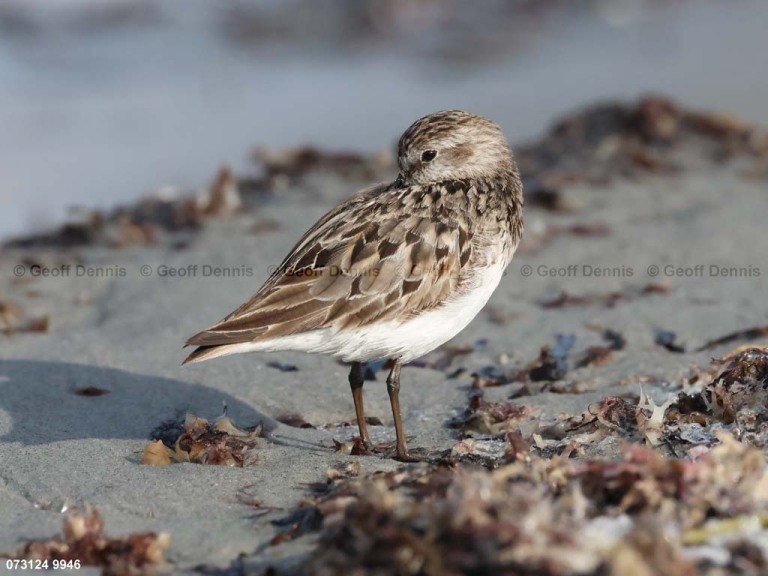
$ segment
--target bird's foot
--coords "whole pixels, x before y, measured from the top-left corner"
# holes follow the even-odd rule
[[[397,461],[405,463],[414,463],[423,461],[409,451],[404,453],[397,453],[391,458]]]
[[[391,458],[397,461],[407,463],[426,462],[430,460],[430,455],[425,449],[419,448],[415,448],[410,450],[395,450],[393,455],[390,451]]]

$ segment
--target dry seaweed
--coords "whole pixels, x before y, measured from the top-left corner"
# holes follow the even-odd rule
[[[564,290],[556,297],[552,299],[540,301],[538,305],[545,309],[556,309],[568,307],[581,307],[593,305],[599,305],[607,307],[613,307],[619,302],[629,302],[639,297],[658,294],[668,294],[670,290],[669,286],[658,284],[649,284],[639,289],[621,291],[616,291],[604,294],[573,295]]]
[[[286,517],[273,521],[272,524],[278,528],[278,532],[270,541],[270,545],[278,545],[309,533],[317,531],[322,526],[322,518],[343,511],[344,497],[351,480],[360,476],[360,466],[358,461],[337,463],[335,467],[327,471],[325,479],[321,482],[312,483],[308,487],[312,496],[301,501],[296,509]]]
[[[5,300],[0,300],[0,333],[10,336],[10,335],[28,333],[46,333],[49,329],[49,316],[31,317],[26,317],[23,307],[17,303]]]
[[[274,361],[272,361],[265,364],[269,367],[278,370],[282,372],[297,372],[299,368],[295,365]]]
[[[139,464],[153,466],[162,467],[170,465],[172,461],[171,456],[172,452],[165,446],[161,440],[157,440],[152,442],[145,447]]]
[[[665,295],[671,293],[671,288],[668,284],[650,283],[643,287],[641,294],[661,294]]]
[[[768,477],[762,452],[721,434],[720,444],[694,462],[665,457],[655,450],[629,444],[620,458],[612,461],[589,460],[575,461],[561,456],[548,460],[528,454],[524,443],[515,448],[510,439],[511,462],[490,472],[461,464],[420,466],[326,482],[323,492],[307,500],[284,523],[295,528],[293,536],[320,529],[320,539],[301,572],[316,575],[351,573],[363,575],[530,574],[554,576],[585,575],[711,574],[707,558],[685,548],[695,538],[705,542],[721,537],[712,524],[721,521],[723,530],[729,530],[733,562],[745,557],[758,566],[765,562],[763,551],[750,543],[747,518],[768,512]]]
[[[227,166],[221,166],[210,185],[204,188],[198,196],[168,194],[162,190],[135,203],[106,212],[95,210],[83,212],[70,222],[51,231],[12,239],[3,245],[9,248],[28,248],[45,247],[68,248],[96,245],[117,248],[154,244],[158,242],[162,232],[173,233],[198,230],[206,218],[218,218],[236,215],[259,199],[292,181],[317,171],[336,172],[346,177],[363,181],[377,181],[391,177],[391,171],[396,167],[390,154],[382,154],[329,153],[310,147],[273,152],[262,150],[253,155],[264,171],[264,177],[236,177]],[[280,223],[263,219],[254,225],[252,232],[257,234],[277,229]]]
[[[112,538],[103,534],[104,522],[97,510],[88,508],[84,513],[73,512],[64,520],[62,534],[47,541],[35,541],[27,543],[22,549],[13,554],[0,555],[5,558],[47,561],[50,569],[58,562],[79,561],[81,566],[92,566],[100,568],[105,576],[145,576],[162,572],[168,566],[163,556],[170,545],[170,536],[166,533],[157,534],[152,532],[133,534],[123,538]]]
[[[539,304],[543,309],[555,309],[567,307],[579,307],[591,305],[597,303],[607,306],[613,306],[617,301],[621,300],[625,297],[623,293],[619,292],[613,292],[599,296],[593,295],[573,295],[563,290],[555,299],[540,301]]]
[[[568,370],[567,359],[569,353],[575,342],[575,336],[571,335],[556,335],[556,343],[554,347],[544,346],[541,350],[538,358],[516,374],[513,380],[523,382],[554,381],[562,379],[566,374]]]
[[[37,248],[41,247],[72,248],[97,245],[112,248],[123,248],[158,244],[161,232],[174,233],[195,231],[201,227],[205,218],[230,216],[240,212],[243,204],[241,194],[246,185],[234,177],[228,167],[222,167],[217,173],[211,185],[205,188],[197,198],[188,195],[170,196],[161,191],[154,195],[145,197],[130,205],[118,207],[108,212],[97,210],[86,211],[73,216],[73,221],[47,232],[12,239],[3,245],[8,248]],[[176,241],[176,246],[184,246],[183,242]]]
[[[543,346],[537,358],[520,370],[504,370],[500,365],[488,365],[472,373],[471,390],[495,387],[511,383],[523,383],[511,394],[510,399],[531,394],[528,384],[534,382],[544,382],[546,389],[554,392],[563,391],[562,387],[553,383],[563,381],[568,371],[568,359],[575,340],[574,336],[557,335],[555,347]],[[600,331],[602,337],[607,343],[603,346],[591,346],[577,354],[573,360],[575,368],[591,366],[603,366],[612,360],[614,351],[623,350],[627,342],[621,333],[597,326],[587,326],[592,330]]]
[[[716,163],[739,155],[755,160],[755,167],[744,171],[750,177],[763,177],[768,156],[768,135],[758,128],[728,115],[689,110],[664,97],[650,96],[630,104],[612,102],[598,105],[563,118],[537,143],[515,147],[528,204],[564,212],[574,208],[563,189],[574,184],[605,185],[615,177],[636,178],[646,174],[678,172],[680,165],[673,153],[684,145],[692,145],[700,157]],[[235,214],[248,204],[244,199],[271,193],[313,173],[334,173],[355,181],[367,182],[389,180],[397,166],[390,152],[369,154],[328,152],[309,146],[275,151],[260,148],[252,154],[264,175],[234,177],[227,167],[221,168],[211,184],[199,198],[184,196],[166,198],[163,192],[109,212],[89,211],[76,220],[49,232],[12,239],[4,247],[29,248],[45,246],[61,248],[96,245],[118,248],[157,243],[161,232],[193,231],[200,228],[205,218]],[[554,229],[547,233],[556,235],[564,233],[582,236],[606,236],[610,231],[602,225],[575,225],[562,229]]]
[[[97,245],[112,248],[121,248],[150,245],[157,243],[160,231],[177,232],[197,229],[201,226],[202,216],[193,198],[168,199],[157,197],[149,197],[140,200],[134,205],[117,208],[108,213],[95,210],[88,212],[76,220],[51,231],[11,239],[3,245],[8,248],[20,248],[24,249],[46,247],[63,248],[65,249]]]
[[[335,452],[346,455],[361,456],[369,456],[374,454],[378,449],[378,447],[372,449],[366,446],[360,437],[356,436],[350,442],[341,442],[333,438],[334,448]]]
[[[588,406],[587,410],[579,416],[560,415],[555,421],[538,421],[538,431],[534,428],[530,437],[533,442],[533,450],[541,456],[550,457],[557,455],[567,456],[573,453],[585,456],[585,449],[604,457],[608,454],[616,454],[621,445],[618,441],[647,442],[654,446],[659,444],[658,439],[661,435],[662,418],[670,403],[658,407],[642,393],[641,399],[608,396]]]
[[[626,340],[622,334],[613,330],[609,329],[602,330],[602,335],[603,339],[609,342],[609,347],[613,350],[623,350],[626,345]]]
[[[748,411],[759,409],[764,416],[768,416],[768,349],[751,347],[716,361],[723,370],[704,388],[703,395],[710,412],[723,421],[730,423],[745,417]]]
[[[685,353],[685,347],[677,343],[677,336],[674,331],[657,330],[654,339],[655,344],[673,353]]]
[[[104,395],[109,394],[110,391],[105,389],[93,386],[78,388],[74,390],[74,394],[81,396],[90,397],[96,397]]]
[[[333,472],[289,519],[290,535],[277,538],[280,542],[319,529],[321,539],[301,573],[318,574],[459,574],[474,573],[614,576],[660,574],[720,575],[741,566],[754,567],[757,575],[768,560],[753,536],[755,527],[768,527],[768,468],[764,451],[768,444],[768,348],[742,347],[714,361],[710,369],[683,378],[685,390],[658,405],[641,389],[640,398],[605,397],[577,417],[562,416],[551,422],[535,417],[530,406],[484,401],[482,389],[471,391],[469,410],[453,424],[478,438],[463,438],[440,460],[391,472],[349,476]],[[619,348],[625,343],[615,333],[600,329],[606,339]],[[721,560],[714,563],[702,545],[718,547]]]
[[[537,382],[552,382],[562,380],[568,372],[568,358],[575,342],[575,335],[556,335],[556,341],[554,346],[543,346],[540,350],[538,357],[521,369],[508,371],[497,365],[491,365],[485,366],[472,373],[472,382],[471,389],[476,390],[503,385],[514,382],[523,383],[523,386],[516,391],[516,395],[525,395],[529,393],[526,383]],[[607,330],[604,335],[609,344],[608,351],[622,349],[625,344],[623,337],[618,333]],[[576,361],[577,367],[587,365],[586,361],[594,354],[599,354],[594,350],[589,349],[579,355]],[[453,377],[452,373],[447,377]]]
[[[711,370],[696,374],[688,383],[689,388],[670,401],[670,409],[665,413],[661,428],[662,436],[668,444],[672,445],[677,453],[696,453],[702,447],[711,446],[715,441],[716,434],[720,431],[728,431],[743,442],[761,448],[768,448],[768,349],[745,345],[718,359],[713,360]]]
[[[609,363],[612,359],[613,355],[613,349],[606,346],[592,346],[587,349],[575,363],[576,368],[580,368],[593,365],[598,366],[602,366]]]
[[[306,429],[311,428],[315,428],[315,426],[308,422],[300,415],[291,413],[276,417],[276,420],[290,427]]]
[[[624,398],[613,396],[609,396],[604,398],[596,404],[590,405],[587,412],[595,417],[595,422],[612,430],[625,434],[633,434],[637,429],[637,424],[638,408],[637,404]]]
[[[471,374],[473,379],[471,387],[474,390],[499,386],[511,382],[510,378],[500,366],[494,365],[488,365]]]
[[[759,338],[768,337],[768,326],[762,326],[741,330],[735,331],[713,340],[708,341],[703,345],[695,350],[699,352],[711,349],[721,345],[728,344],[740,340],[757,339]]]
[[[145,448],[141,463],[149,465],[166,465],[172,461],[225,466],[242,467],[253,463],[255,459],[254,451],[262,434],[262,425],[246,429],[238,429],[227,416],[223,416],[211,424],[207,420],[187,413],[180,435],[173,441],[173,449],[168,447],[167,442],[172,439],[172,433],[179,430],[179,426],[170,426],[166,423],[155,429],[152,435],[157,439]],[[168,460],[158,454],[163,450],[167,453]]]
[[[271,186],[280,186],[303,177],[313,172],[321,171],[338,173],[350,178],[369,181],[378,181],[389,177],[391,170],[396,169],[393,156],[387,152],[381,152],[368,155],[352,152],[329,152],[310,146],[275,150],[260,147],[253,152],[252,158],[262,169]]]
[[[530,406],[508,402],[486,402],[482,390],[473,391],[470,395],[469,405],[463,414],[450,422],[451,427],[460,429],[463,436],[474,433],[486,435],[502,436],[517,429],[521,423],[534,417],[537,412]]]
[[[229,167],[223,166],[219,170],[212,183],[198,199],[198,208],[203,216],[222,217],[231,216],[238,213],[242,207],[242,203],[239,186]]]
[[[177,439],[184,433],[185,427],[184,428],[185,421],[184,419],[172,418],[162,422],[150,432],[149,437],[153,440],[158,440],[162,441],[164,445],[170,448],[174,447]]]
[[[667,98],[659,96],[649,96],[631,104],[611,102],[596,105],[563,118],[538,142],[517,148],[517,157],[529,203],[551,210],[567,210],[571,207],[563,189],[577,182],[595,186],[603,185],[618,177],[637,178],[647,174],[665,174],[680,171],[683,162],[676,162],[675,152],[685,145],[695,148],[699,156],[717,163],[739,155],[754,160],[759,167],[768,155],[768,133],[741,120],[722,114],[690,110]]]

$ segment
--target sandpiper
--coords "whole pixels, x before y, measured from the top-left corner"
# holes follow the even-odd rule
[[[361,440],[370,448],[363,403],[363,366],[365,362],[387,359],[392,367],[386,382],[396,430],[396,458],[409,460],[399,405],[400,374],[402,365],[424,355],[456,336],[482,309],[498,285],[522,237],[523,187],[510,148],[500,128],[492,121],[467,112],[454,110],[433,113],[418,120],[405,131],[398,143],[399,174],[394,182],[364,189],[326,214],[302,237],[273,274],[250,300],[212,327],[189,338],[187,345],[198,346],[183,363],[192,363],[241,352],[297,351],[328,354],[352,364],[349,378]]]

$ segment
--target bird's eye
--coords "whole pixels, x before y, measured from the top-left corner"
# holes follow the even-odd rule
[[[437,155],[437,151],[432,149],[428,149],[430,150],[425,150],[421,155],[421,160],[424,162],[431,162]]]

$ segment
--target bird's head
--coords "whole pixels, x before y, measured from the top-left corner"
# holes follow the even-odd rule
[[[401,137],[398,144],[398,163],[400,170],[400,178],[404,184],[424,184],[446,180],[489,179],[504,177],[516,171],[514,161],[507,141],[498,125],[487,119],[464,111],[452,110],[437,112],[423,117],[410,126]]]

